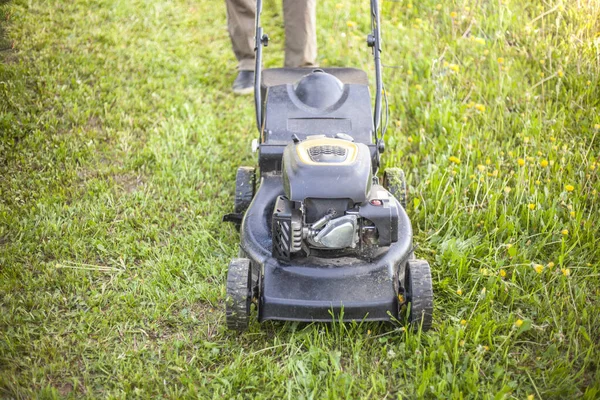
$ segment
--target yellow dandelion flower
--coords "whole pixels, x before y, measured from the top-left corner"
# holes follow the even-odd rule
[[[483,112],[487,109],[486,108],[484,105],[480,104],[476,104],[475,107],[478,111]]]
[[[367,335],[371,335],[371,330],[368,330],[367,333]]]
[[[511,187],[507,186],[504,188],[504,192],[507,194],[509,194],[511,191],[512,190]]]
[[[483,348],[484,351],[489,351],[489,347],[486,345],[484,345]]]
[[[490,158],[486,158],[486,162],[485,160],[486,165],[490,165],[491,163],[491,159]]]
[[[529,202],[528,207],[531,210],[535,210],[536,206],[536,204],[530,203]]]
[[[587,86],[590,86],[591,85],[591,81],[589,79],[586,83]]]
[[[485,166],[481,164],[480,163],[477,167],[478,170],[482,172],[486,170],[486,166]]]
[[[465,326],[467,323],[468,322],[464,319],[463,318],[460,322],[461,325]]]
[[[564,76],[564,72],[562,70],[558,70],[557,73],[558,77],[561,78]]]
[[[336,6],[337,9],[342,9],[344,6],[344,4],[342,3],[337,3]]]
[[[599,130],[600,130],[600,124],[595,124],[594,127],[594,129]]]
[[[570,214],[571,217],[575,217],[576,215],[575,211],[571,211]]]
[[[422,85],[418,84],[417,84],[414,86],[417,91],[421,91],[423,89]]]
[[[412,3],[408,3],[410,4],[407,4],[407,8],[410,9],[414,8],[413,7]]]
[[[456,164],[460,164],[461,162],[461,161],[458,157],[454,156],[450,156],[449,159],[449,161]]]
[[[517,328],[521,327],[523,325],[524,321],[520,319],[517,319],[514,324]]]
[[[561,229],[561,234],[565,236],[567,236],[569,234],[569,230],[567,229],[563,229],[562,231]]]
[[[413,74],[412,70],[408,70],[407,72],[407,76],[408,74],[409,76]]]
[[[544,61],[543,59],[538,62],[543,65],[545,64],[545,59]]]
[[[505,278],[507,274],[507,272],[503,269],[501,269],[499,273],[502,278]]]
[[[451,12],[450,15],[450,17],[454,19],[455,18],[457,18],[458,14],[455,12]]]
[[[413,139],[410,135],[407,139],[408,142],[411,143],[413,142]]]
[[[457,295],[461,296],[463,293],[463,292],[460,288],[456,290]]]
[[[525,160],[521,158],[520,157],[517,161],[518,165],[520,166],[524,166],[525,164]]]
[[[489,50],[487,49],[486,48],[483,52],[483,55],[486,56],[489,54]]]
[[[534,267],[535,272],[539,274],[541,274],[544,270],[544,266],[540,264],[536,264]]]
[[[503,57],[499,57],[498,56],[497,61],[499,64],[503,64],[505,60]]]
[[[449,67],[449,69],[455,72],[459,72],[460,67],[456,64],[450,64]]]
[[[485,43],[485,39],[481,38],[477,38],[479,37],[475,38],[474,37],[474,41],[478,44],[484,45]]]
[[[441,10],[442,6],[441,4],[437,4],[436,7],[437,10]]]
[[[547,265],[548,268],[553,268],[555,265],[555,263],[551,262],[550,261]]]
[[[564,276],[570,276],[570,269],[568,268],[562,268],[561,271]]]
[[[532,394],[530,394],[527,396],[527,400],[534,400],[535,398],[536,397]]]
[[[465,343],[465,340],[460,340],[459,342],[459,346],[462,347],[464,347]]]
[[[549,163],[548,160],[544,159],[540,161],[540,166],[544,168],[548,166]]]
[[[355,28],[356,26],[356,22],[352,21],[347,21],[347,26],[350,28]]]
[[[571,192],[575,189],[573,185],[568,184],[568,185],[565,186],[565,190],[569,192]]]

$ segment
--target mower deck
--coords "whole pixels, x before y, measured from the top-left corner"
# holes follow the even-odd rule
[[[262,282],[259,303],[259,320],[331,321],[333,317],[347,321],[359,320],[387,321],[398,316],[398,285],[404,273],[403,267],[412,250],[412,231],[409,219],[403,209],[398,222],[398,227],[400,240],[385,248],[372,258],[344,257],[329,258],[319,257],[304,257],[285,262],[272,258],[271,248],[269,210],[273,207],[264,207],[265,204],[273,204],[282,191],[282,180],[278,174],[264,178],[256,195],[245,216],[241,231],[241,248],[256,268],[262,272]]]

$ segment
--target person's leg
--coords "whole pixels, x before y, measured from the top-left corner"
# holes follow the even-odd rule
[[[254,40],[256,0],[226,0],[228,29],[234,53],[238,61],[238,74],[233,84],[233,91],[237,94],[247,94],[253,92],[255,63]]]
[[[285,28],[285,67],[311,67],[316,66],[317,48],[316,25],[316,0],[283,0],[283,8]]]
[[[238,70],[254,70],[255,66],[254,40],[256,0],[226,0],[228,29],[231,40],[234,53],[238,61]]]

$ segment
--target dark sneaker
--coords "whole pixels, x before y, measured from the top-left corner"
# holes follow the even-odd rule
[[[254,71],[246,70],[240,70],[233,84],[233,92],[240,95],[248,94],[253,93],[254,87]]]

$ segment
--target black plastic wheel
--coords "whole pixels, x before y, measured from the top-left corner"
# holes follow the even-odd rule
[[[240,332],[246,330],[248,326],[254,287],[251,264],[250,260],[245,258],[236,258],[230,262],[227,278],[226,295],[226,322],[229,329],[235,330]]]
[[[383,180],[383,184],[384,188],[390,192],[400,203],[405,210],[408,200],[407,187],[406,182],[405,175],[402,169],[398,168],[387,168],[384,173]]]
[[[239,167],[236,176],[236,182],[234,206],[234,213],[243,214],[248,208],[255,194],[255,168],[251,167]]]
[[[413,330],[417,331],[420,327],[424,331],[428,330],[432,327],[433,313],[433,293],[431,272],[430,267],[427,261],[414,259],[407,262],[405,272],[404,287],[405,299],[409,306],[409,312],[408,321]]]

